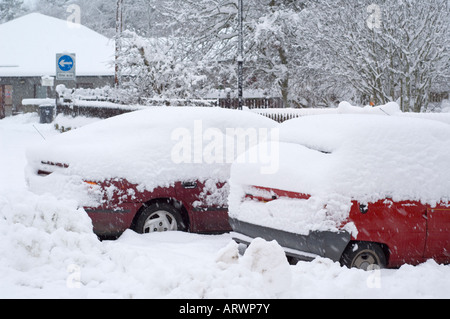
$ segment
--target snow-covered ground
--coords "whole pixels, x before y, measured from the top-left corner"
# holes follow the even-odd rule
[[[269,298],[450,298],[450,266],[439,265],[432,261],[415,267],[407,265],[395,270],[381,270],[366,272],[359,270],[343,268],[327,259],[318,259],[312,262],[301,262],[294,266],[288,264],[280,247],[275,243],[256,240],[243,256],[238,257],[237,248],[229,234],[211,236],[185,233],[166,233],[139,235],[129,231],[116,241],[99,242],[92,232],[90,220],[83,210],[79,210],[75,202],[58,200],[49,195],[38,196],[28,191],[24,179],[25,149],[45,137],[59,134],[52,125],[40,125],[37,115],[22,115],[0,121],[0,298],[192,298],[230,298],[234,299]],[[65,126],[78,125],[69,119],[59,119]]]

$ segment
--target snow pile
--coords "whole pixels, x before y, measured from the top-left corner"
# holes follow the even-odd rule
[[[285,252],[275,241],[269,242],[259,238],[254,240],[249,246],[240,262],[245,267],[256,273],[261,275],[261,278],[265,283],[267,291],[274,295],[279,294],[290,288],[292,278],[290,268],[285,256]]]
[[[101,121],[61,135],[41,143],[30,149],[27,154],[29,165],[27,174],[32,190],[41,193],[44,188],[50,193],[60,193],[62,188],[68,197],[83,193],[83,200],[87,200],[86,187],[83,181],[99,181],[125,178],[130,182],[150,191],[159,186],[169,186],[178,181],[187,181],[194,180],[205,181],[212,179],[216,182],[227,181],[231,164],[238,152],[256,144],[259,140],[258,134],[260,128],[267,129],[277,126],[275,122],[265,117],[248,112],[244,112],[214,108],[170,108],[154,107]],[[42,165],[42,161],[69,165],[69,168],[51,167],[57,171],[46,179],[38,178],[34,174],[40,169],[50,169]],[[246,132],[255,132],[248,136]],[[241,150],[239,142],[244,144]]]
[[[219,267],[226,273],[236,272],[237,277],[243,277],[243,272],[247,272],[246,276],[251,277],[255,277],[254,282],[264,283],[264,288],[265,292],[273,296],[278,296],[291,288],[292,275],[291,270],[283,250],[275,241],[269,242],[257,237],[249,246],[245,251],[242,257],[239,257],[239,247],[237,243],[232,241],[224,248],[218,252],[216,261]]]
[[[329,260],[320,258],[310,263],[303,262],[290,267],[279,244],[258,239],[251,244],[243,256],[238,256],[238,248],[229,235],[209,236],[176,232],[139,235],[129,230],[117,241],[99,242],[90,230],[91,226],[87,217],[70,202],[57,200],[48,196],[37,196],[24,191],[8,195],[0,195],[0,247],[2,254],[0,261],[0,298],[145,298],[206,299],[229,298],[233,299],[266,298],[449,298],[450,267],[439,265],[431,261],[416,267],[404,266],[397,270],[384,270],[372,272],[344,268]]]
[[[64,286],[69,285],[68,268],[77,265],[83,265],[95,261],[100,263],[99,258],[102,251],[101,244],[93,233],[91,220],[82,209],[78,209],[76,203],[67,201],[57,201],[53,196],[38,196],[25,191],[0,196],[0,250],[2,254],[0,261],[1,282],[0,289],[0,296],[7,297],[14,296],[16,291],[21,291],[17,297],[25,298],[35,296],[34,294],[26,295],[32,291],[40,291],[51,290],[56,286]],[[55,290],[55,297],[60,293]]]
[[[402,115],[407,117],[420,118],[424,119],[433,120],[441,122],[448,124],[450,124],[450,108],[448,108],[448,112],[446,112],[444,108],[441,113],[403,113]]]
[[[447,298],[450,273],[450,267],[438,265],[431,261],[416,267],[404,266],[397,270],[384,270],[372,272],[344,268],[329,260],[320,258],[310,263],[302,262],[295,266],[289,266],[282,250],[275,242],[266,242],[260,239],[253,241],[243,256],[238,256],[238,248],[229,235],[209,236],[184,233],[162,233],[139,235],[129,230],[117,241],[99,242],[92,233],[88,217],[71,202],[57,200],[49,196],[37,196],[24,191],[8,195],[0,195],[0,247],[2,254],[0,261],[0,298],[145,298],[206,299],[229,298],[233,299],[266,298]]]
[[[442,113],[424,113],[406,112],[402,112],[399,105],[395,102],[390,102],[384,105],[374,106],[363,106],[365,107],[354,106],[347,102],[341,102],[336,110],[336,114],[365,114],[380,115],[418,118],[438,121],[450,124],[450,114],[445,112],[445,100],[442,105]]]
[[[76,203],[67,201],[62,202],[56,201],[54,197],[48,196],[38,196],[28,193],[22,193],[15,196],[0,197],[0,231],[2,238],[1,243],[3,255],[10,265],[16,269],[24,271],[28,271],[36,267],[44,265],[52,261],[55,257],[59,258],[60,249],[64,246],[71,249],[79,249],[86,252],[91,251],[98,245],[98,240],[93,234],[91,221],[85,212],[77,207]]]
[[[449,266],[438,265],[432,260],[418,266],[405,265],[396,270],[378,270],[366,272],[354,269],[344,270],[338,263],[334,263],[328,259],[318,258],[311,262],[301,262],[292,269],[293,280],[292,286],[298,287],[289,298],[316,298],[343,299],[351,298],[360,299],[389,299],[406,298],[419,299],[434,298],[441,299],[448,295],[445,286],[448,282],[448,277]]]
[[[345,102],[341,102],[336,110],[337,114],[367,114],[390,115],[397,115],[402,113],[398,104],[394,102],[390,102],[384,105],[375,106],[375,107],[369,105],[364,107],[354,106],[349,103],[344,101]]]
[[[352,200],[357,200],[362,203],[374,202],[381,199],[390,198],[395,201],[412,200],[434,205],[450,199],[450,126],[440,122],[414,118],[379,115],[367,115],[343,114],[305,117],[288,121],[280,126],[279,161],[279,169],[273,174],[261,174],[261,163],[235,162],[232,166],[230,204],[230,215],[241,220],[279,229],[292,231],[303,234],[313,230],[338,230],[340,223],[348,217]],[[241,203],[242,196],[249,192],[248,185],[292,191],[311,195],[310,200],[277,200],[264,205],[253,201]]]
[[[242,259],[238,257],[236,244],[228,235],[214,236],[205,236],[176,232],[141,236],[129,230],[119,240],[100,242],[93,233],[89,216],[73,202],[59,200],[50,196],[38,196],[25,191],[7,196],[0,195],[0,248],[2,255],[0,262],[0,297],[37,298],[192,298],[198,299],[209,298],[271,298],[280,296],[290,289],[291,270],[282,250],[276,243],[254,242]],[[226,257],[228,253],[234,258]]]

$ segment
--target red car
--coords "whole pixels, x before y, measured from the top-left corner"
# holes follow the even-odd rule
[[[399,117],[356,115],[336,115],[332,116],[315,116],[292,120],[282,124],[279,148],[279,170],[273,174],[261,175],[258,164],[253,165],[236,163],[232,167],[230,203],[230,222],[234,232],[233,237],[238,243],[249,244],[255,238],[260,237],[269,241],[276,240],[285,250],[287,255],[302,260],[311,260],[317,257],[329,258],[346,266],[367,269],[374,267],[398,267],[406,263],[416,265],[430,259],[440,263],[450,263],[450,126],[436,121]]]
[[[145,233],[171,231],[186,231],[198,233],[218,233],[227,232],[231,230],[228,220],[228,207],[223,201],[211,202],[200,201],[210,194],[205,186],[205,182],[194,181],[190,182],[175,182],[173,186],[156,188],[151,191],[139,189],[138,185],[132,184],[123,179],[98,182],[85,181],[87,187],[91,190],[100,190],[103,195],[103,204],[95,207],[83,207],[93,222],[93,231],[100,237],[110,238],[120,236],[126,229],[131,229],[139,233]],[[51,164],[45,163],[46,169],[37,171],[39,177],[47,177],[52,174]],[[228,189],[225,182],[216,184],[218,190],[226,194]]]
[[[30,149],[27,154],[28,158],[27,177],[31,190],[39,194],[50,193],[59,198],[76,200],[85,210],[92,219],[95,234],[104,237],[118,236],[130,228],[140,233],[181,230],[202,233],[225,232],[231,230],[228,219],[227,203],[229,170],[232,162],[239,154],[238,150],[244,151],[259,140],[258,132],[272,129],[278,125],[274,121],[254,113],[214,108],[168,108],[159,107],[127,114],[92,124],[58,136]]]
[[[229,219],[234,230],[234,239],[240,243],[249,244],[253,238],[260,237],[270,241],[275,240],[286,249],[286,255],[303,260],[311,260],[319,256],[326,257],[350,267],[365,269],[372,265],[377,265],[381,267],[398,267],[406,263],[416,265],[432,258],[439,263],[450,263],[450,203],[442,203],[434,207],[411,201],[395,202],[390,199],[386,199],[365,205],[353,200],[348,219],[343,224],[351,222],[362,231],[356,236],[352,236],[348,231],[332,232],[318,231],[310,233],[306,236],[281,230],[273,229],[241,221],[236,218]],[[281,198],[308,199],[307,195],[273,189],[255,187],[255,191],[262,190],[274,195],[267,197],[254,196],[248,192],[245,200],[258,201],[265,204]]]

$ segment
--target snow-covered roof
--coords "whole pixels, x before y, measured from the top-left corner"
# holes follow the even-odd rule
[[[75,53],[77,60],[76,68],[77,76],[101,76],[114,75],[114,67],[113,63],[115,48],[114,41],[84,26],[72,23],[38,13],[32,13],[0,25],[0,77],[35,76],[56,75],[56,53]]]

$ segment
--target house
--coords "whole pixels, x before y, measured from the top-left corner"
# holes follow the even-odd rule
[[[0,25],[0,118],[11,115],[15,112],[24,112],[26,107],[21,104],[24,99],[33,99],[56,98],[55,88],[59,83],[71,88],[88,88],[101,87],[114,84],[114,64],[115,46],[114,41],[84,26],[44,15],[39,13],[32,13]],[[76,54],[76,80],[69,80],[59,81],[55,79],[57,66],[56,55],[62,53]]]

